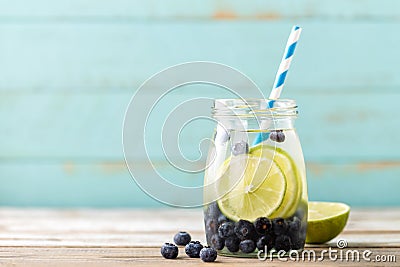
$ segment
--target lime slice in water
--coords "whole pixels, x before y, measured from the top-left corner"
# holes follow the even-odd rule
[[[308,225],[306,239],[306,243],[324,243],[332,239],[338,235],[344,228],[347,222],[348,217],[350,212],[350,208],[347,204],[332,202],[309,202],[308,211]]]
[[[281,151],[276,150],[272,147],[264,147],[260,146],[259,149],[253,149],[250,154],[237,156],[229,159],[224,163],[222,168],[224,173],[219,181],[231,181],[233,176],[237,176],[236,183],[231,191],[227,192],[222,198],[218,200],[218,204],[223,214],[234,221],[241,219],[252,221],[259,217],[265,216],[270,218],[290,216],[296,210],[301,194],[301,190],[299,180],[295,167],[290,158]],[[224,182],[221,182],[220,186],[224,186]],[[229,184],[225,182],[226,188]]]
[[[283,172],[287,182],[287,190],[282,205],[274,213],[270,215],[271,218],[280,217],[289,217],[294,214],[294,213],[298,207],[298,204],[301,198],[302,192],[302,185],[301,176],[293,160],[287,152],[280,148],[274,147],[269,145],[261,144],[254,147],[250,150],[250,153],[257,156],[261,158],[272,158],[277,164]]]

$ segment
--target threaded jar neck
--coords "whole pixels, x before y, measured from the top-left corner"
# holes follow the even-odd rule
[[[234,117],[246,119],[268,119],[289,117],[290,118],[296,118],[298,113],[298,107],[295,100],[287,99],[280,99],[276,100],[266,99],[216,99],[212,108],[212,113],[213,117],[217,119],[221,117]]]

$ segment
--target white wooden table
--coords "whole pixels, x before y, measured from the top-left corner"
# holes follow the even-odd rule
[[[147,266],[206,265],[198,259],[191,259],[187,257],[181,247],[178,259],[174,260],[164,260],[160,254],[160,246],[165,242],[171,241],[174,234],[179,230],[186,230],[192,234],[193,239],[205,242],[204,238],[202,214],[200,210],[182,210],[174,209],[152,210],[117,209],[98,210],[90,209],[30,209],[0,208],[0,266]],[[350,262],[344,260],[330,261],[326,254],[322,263],[317,261],[309,260],[297,262],[296,265],[319,266],[323,265],[330,266],[400,266],[400,208],[375,209],[352,209],[347,227],[339,237],[327,244],[316,246],[307,245],[305,249],[312,249],[319,253],[330,246],[336,250],[336,240],[344,239],[349,245],[342,250],[357,249],[361,253],[366,250],[371,250],[370,261]],[[257,259],[242,259],[219,256],[216,263],[211,264],[231,266],[278,266],[290,264],[290,262],[282,262],[276,259],[272,261],[261,261]],[[396,261],[383,263],[375,261],[378,254],[382,260],[382,254],[387,260]]]

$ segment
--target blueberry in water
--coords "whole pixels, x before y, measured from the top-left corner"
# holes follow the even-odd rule
[[[178,247],[175,245],[171,243],[165,243],[161,248],[161,254],[164,258],[169,259],[175,259],[178,255]]]
[[[258,217],[254,223],[255,228],[257,233],[262,234],[266,234],[270,232],[271,232],[272,228],[272,224],[270,220],[268,218],[264,217],[260,217],[259,219]]]
[[[203,250],[203,245],[198,241],[192,241],[186,245],[185,248],[185,252],[189,257],[194,258],[199,258],[199,255],[202,248]]]
[[[216,233],[218,229],[218,223],[216,218],[208,218],[206,221],[206,232],[209,233]]]
[[[285,140],[285,135],[282,130],[273,130],[275,131],[271,131],[270,135],[270,139],[273,141],[278,142],[284,142]]]
[[[218,204],[215,202],[213,202],[209,204],[206,211],[206,214],[210,217],[217,219],[221,214],[220,210],[219,209]]]
[[[254,251],[256,247],[256,246],[253,240],[244,240],[240,242],[239,247],[241,251],[245,253],[249,253],[254,252]]]
[[[302,249],[304,247],[305,243],[305,239],[300,237],[300,234],[298,233],[296,234],[292,234],[290,235],[291,243],[291,249],[295,250]]]
[[[200,259],[205,262],[214,262],[216,260],[217,256],[217,251],[213,248],[205,246],[200,252]]]
[[[291,244],[291,240],[289,236],[285,235],[280,235],[276,237],[275,244],[275,249],[278,251],[283,250],[287,252],[290,251],[292,245]]]
[[[226,216],[225,217],[222,213],[218,218],[218,225],[222,225],[224,223],[229,221]]]
[[[179,231],[174,237],[174,241],[176,245],[180,245],[183,246],[187,244],[191,241],[191,237],[189,233],[183,231]]]
[[[231,252],[235,252],[239,251],[239,247],[240,239],[235,236],[231,236],[225,240],[225,247]]]
[[[210,246],[218,250],[219,250],[223,249],[224,245],[224,239],[219,236],[218,234],[215,234],[211,236],[210,242]]]
[[[234,232],[235,230],[235,233],[240,240],[253,239],[256,237],[256,233],[254,225],[250,222],[246,220],[239,220],[235,225]]]
[[[289,232],[292,233],[299,232],[301,224],[301,222],[299,218],[295,216],[295,218],[294,216],[290,222],[289,220],[289,226],[288,224]]]
[[[268,234],[263,236],[262,236],[259,238],[256,244],[257,249],[261,251],[264,251],[266,247],[267,251],[271,250],[274,246],[275,242],[275,236],[271,233]]]
[[[276,218],[272,220],[273,228],[273,232],[274,230],[275,235],[279,235],[286,234],[288,226],[286,220],[282,218]]]
[[[239,141],[241,142],[235,143],[232,147],[232,154],[236,156],[242,154],[247,154],[249,150],[249,148],[248,143],[244,141]]]
[[[234,223],[230,222],[224,222],[218,229],[218,233],[221,238],[227,238],[233,235],[234,235],[235,231],[234,233],[235,226]]]

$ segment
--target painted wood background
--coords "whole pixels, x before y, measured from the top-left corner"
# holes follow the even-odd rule
[[[307,163],[310,200],[343,201],[353,205],[400,205],[400,134],[400,121],[398,116],[400,76],[398,72],[400,59],[400,2],[393,0],[282,1],[206,0],[191,1],[181,0],[116,0],[112,1],[94,0],[51,1],[47,0],[0,0],[0,205],[31,206],[157,206],[161,205],[142,192],[131,179],[123,160],[121,135],[124,112],[135,90],[151,75],[171,65],[194,60],[214,61],[226,64],[243,71],[261,87],[270,89],[288,33],[293,24],[300,24],[304,29],[283,96],[296,99],[300,107],[300,117],[297,124]],[[197,151],[197,138],[210,136],[210,126],[189,133],[196,132],[193,142],[188,142],[185,151]],[[165,162],[161,154],[155,165],[166,169]],[[192,184],[200,183],[202,176],[196,176]],[[190,91],[182,95],[190,97]]]

